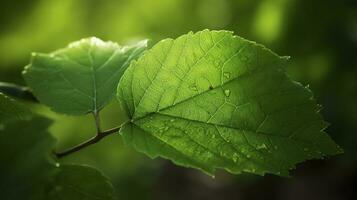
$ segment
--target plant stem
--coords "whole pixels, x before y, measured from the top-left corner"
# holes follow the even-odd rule
[[[55,156],[58,158],[61,158],[67,155],[71,154],[80,150],[90,145],[94,144],[98,142],[105,137],[114,133],[115,133],[120,130],[121,126],[120,126],[101,132],[100,132],[95,136],[86,141],[68,149],[62,152],[56,153],[55,152]]]
[[[97,132],[95,136],[86,141],[68,149],[62,152],[56,153],[55,154],[57,158],[61,158],[62,157],[78,151],[90,145],[94,144],[98,142],[105,137],[109,135],[118,131],[121,127],[116,127],[105,131],[101,131],[100,121],[100,117],[99,112],[96,112],[96,111],[92,113],[94,118],[96,129]]]
[[[93,112],[93,116],[95,121],[96,131],[97,129],[97,134],[101,133],[100,118],[99,112],[95,112],[97,111]]]

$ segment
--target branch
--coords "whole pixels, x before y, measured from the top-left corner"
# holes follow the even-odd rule
[[[117,132],[120,130],[121,126],[120,126],[101,132],[97,133],[97,135],[82,143],[68,149],[62,152],[56,153],[54,153],[57,158],[61,158],[65,156],[78,151],[90,145],[94,144],[98,142],[105,137],[112,134]]]
[[[97,133],[96,136],[93,137],[86,141],[68,149],[62,152],[58,153],[54,153],[58,159],[62,157],[78,151],[88,146],[96,143],[103,139],[105,137],[113,133],[116,133],[119,129],[120,131],[121,126],[110,129],[105,131],[101,131],[100,120],[100,116],[98,111],[93,111],[95,112],[92,112],[94,119]]]

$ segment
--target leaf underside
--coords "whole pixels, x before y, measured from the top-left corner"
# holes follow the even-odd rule
[[[294,168],[295,164],[307,160],[337,154],[343,152],[324,131],[326,124],[318,112],[319,108],[310,90],[289,78],[286,74],[284,67],[287,63],[287,57],[280,57],[263,46],[236,36],[226,31],[211,31],[206,30],[196,33],[189,33],[176,39],[168,39],[160,42],[131,64],[122,77],[118,87],[117,96],[131,121],[126,123],[120,132],[124,138],[125,143],[154,158],[158,156],[169,159],[179,165],[199,169],[213,176],[216,169],[224,169],[235,174],[247,172],[263,175],[269,173],[288,177],[290,169]]]
[[[115,95],[116,88],[120,78],[132,60],[140,56],[146,48],[147,44],[146,40],[139,42],[135,45],[122,47],[115,43],[111,42],[104,42],[97,38],[92,37],[75,42],[70,44],[65,48],[49,54],[35,53],[32,56],[31,63],[27,66],[23,72],[23,76],[37,98],[43,103],[48,105],[53,110],[57,112],[74,115],[79,115],[91,112],[96,113],[106,105]]]

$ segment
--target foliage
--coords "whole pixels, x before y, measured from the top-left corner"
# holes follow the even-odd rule
[[[61,165],[51,158],[51,154],[56,140],[48,133],[47,129],[52,122],[46,118],[32,113],[23,106],[0,93],[0,108],[1,118],[5,116],[6,120],[1,119],[0,128],[0,146],[7,151],[0,151],[0,158],[1,162],[0,171],[0,175],[1,179],[0,186],[1,195],[3,199],[71,199],[75,200],[80,199],[113,199],[113,190],[111,185],[106,178],[99,172],[91,167],[75,165]]]
[[[319,113],[320,108],[314,99],[310,90],[289,78],[284,70],[289,58],[279,56],[263,46],[234,35],[227,31],[212,31],[206,30],[195,33],[191,32],[176,39],[164,39],[145,52],[146,40],[130,46],[120,46],[112,42],[104,42],[96,38],[89,38],[72,43],[67,47],[49,54],[33,54],[30,65],[26,66],[23,74],[28,85],[40,102],[46,104],[56,112],[73,115],[94,114],[97,130],[97,136],[67,152],[72,153],[97,142],[108,135],[119,131],[125,143],[153,158],[160,156],[171,160],[178,165],[199,169],[208,174],[214,176],[216,169],[224,169],[234,174],[245,172],[262,175],[269,173],[284,176],[289,176],[289,170],[302,161],[338,154],[343,152],[324,131],[326,124]],[[1,186],[5,188],[11,198],[19,194],[32,194],[25,197],[52,199],[114,199],[112,188],[107,179],[97,171],[88,167],[72,165],[60,165],[48,156],[55,142],[47,131],[51,123],[48,119],[31,113],[2,94],[0,103],[1,119],[1,140],[5,149],[19,148],[4,152],[0,161],[8,163],[4,181]],[[114,96],[115,91],[128,119],[121,127],[104,131],[100,129],[99,113]],[[13,137],[21,138],[20,143],[15,143]],[[21,169],[23,165],[28,165],[25,171]],[[29,132],[24,138],[23,130]],[[25,183],[34,180],[36,184]],[[29,159],[34,159],[29,166]],[[36,171],[41,174],[34,176]],[[26,177],[24,183],[20,182]]]

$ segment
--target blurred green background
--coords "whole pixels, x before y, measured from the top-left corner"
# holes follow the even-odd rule
[[[124,146],[119,135],[110,136],[99,143],[71,156],[64,158],[63,162],[85,164],[97,167],[105,173],[112,181],[120,199],[240,199],[353,199],[356,195],[353,187],[357,182],[357,58],[357,0],[169,0],[13,0],[0,2],[0,81],[24,84],[21,74],[22,69],[28,62],[31,51],[48,52],[65,46],[70,42],[86,37],[92,36],[125,44],[140,39],[149,38],[153,44],[162,39],[169,37],[173,38],[191,31],[198,31],[204,29],[221,29],[232,30],[236,34],[264,45],[281,55],[288,55],[292,58],[288,69],[289,75],[305,85],[309,84],[319,102],[324,108],[322,112],[327,121],[331,124],[327,131],[335,141],[345,149],[345,154],[323,161],[310,161],[299,165],[292,179],[280,178],[275,176],[231,175],[220,171],[214,180],[198,171],[174,166],[170,162],[160,159],[152,160],[128,147]],[[76,117],[59,115],[40,105],[31,104],[33,109],[55,119],[56,123],[50,129],[58,139],[57,149],[63,149],[78,143],[95,134],[92,116]],[[103,127],[109,128],[118,125],[124,120],[118,103],[114,100],[102,113]]]

